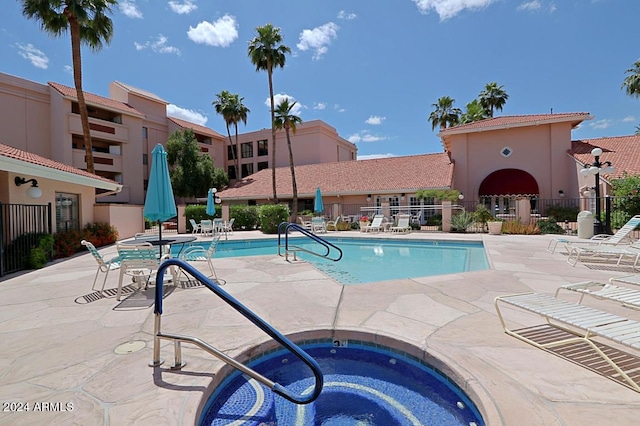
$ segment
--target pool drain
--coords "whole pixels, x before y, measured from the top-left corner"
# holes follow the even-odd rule
[[[146,347],[146,341],[130,341],[132,342],[127,342],[120,345],[115,348],[114,352],[117,354],[122,354],[124,355],[136,352]]]

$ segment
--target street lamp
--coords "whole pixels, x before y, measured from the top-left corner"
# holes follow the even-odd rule
[[[583,169],[580,170],[580,174],[585,177],[592,174],[595,178],[595,188],[594,186],[595,194],[596,208],[594,224],[594,231],[596,235],[602,233],[600,218],[601,211],[600,196],[600,173],[603,172],[609,174],[613,173],[615,169],[610,161],[601,162],[600,157],[603,153],[602,148],[597,148],[592,149],[591,153],[594,157],[594,161],[592,163],[583,165]]]

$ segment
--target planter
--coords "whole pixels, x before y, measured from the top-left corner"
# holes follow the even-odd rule
[[[360,231],[363,232],[363,231],[369,224],[369,222],[367,221],[360,221],[359,223]]]
[[[491,235],[500,235],[502,230],[502,223],[504,222],[498,221],[489,221],[491,222],[487,222],[488,229],[488,233]]]

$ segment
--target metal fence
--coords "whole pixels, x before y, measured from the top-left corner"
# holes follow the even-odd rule
[[[44,205],[4,204],[0,203],[0,276],[10,273],[26,269],[28,264],[28,258],[32,248],[36,247],[41,236],[45,234],[52,235],[52,208],[51,203]],[[52,260],[53,254],[51,250],[47,255],[48,260]]]

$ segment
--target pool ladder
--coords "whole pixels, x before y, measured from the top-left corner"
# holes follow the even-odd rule
[[[173,369],[180,369],[185,365],[182,361],[181,342],[190,343],[202,349],[238,370],[263,384],[275,393],[296,404],[307,404],[317,399],[323,387],[323,375],[317,362],[308,354],[224,290],[218,285],[191,265],[186,262],[176,258],[170,258],[162,263],[157,272],[155,295],[154,319],[154,337],[153,360],[148,364],[153,367],[159,366],[164,362],[160,357],[160,343],[162,339],[174,341],[174,362]],[[177,266],[187,272],[206,287],[259,328],[296,356],[311,369],[315,377],[315,385],[313,393],[306,395],[296,395],[285,387],[267,378],[198,338],[189,336],[161,332],[161,317],[163,310],[163,278],[165,273],[170,266]]]
[[[278,227],[278,256],[284,256],[287,261],[289,253],[293,253],[293,261],[297,260],[297,252],[303,252],[330,260],[334,261],[338,261],[342,258],[343,254],[342,250],[338,247],[305,228],[295,223],[283,222]],[[291,230],[297,231],[310,238],[311,240],[316,242],[326,249],[326,254],[321,254],[289,243],[289,231]],[[332,248],[338,251],[338,257],[330,257],[331,250]],[[281,249],[284,249],[284,255],[281,250]]]

